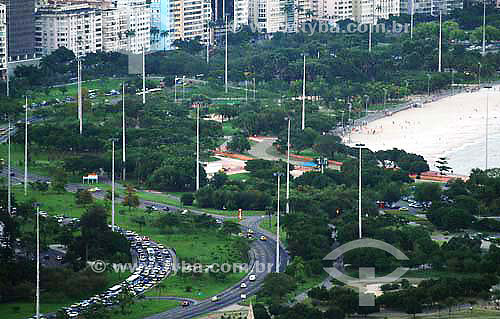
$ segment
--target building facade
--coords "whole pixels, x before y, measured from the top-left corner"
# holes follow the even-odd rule
[[[0,75],[3,79],[5,77],[7,69],[7,9],[5,4],[0,3]]]
[[[65,47],[74,52],[75,55],[81,56],[103,50],[102,35],[102,13],[100,9],[93,8],[87,4],[57,4],[38,8],[35,17],[35,46],[36,52],[43,55],[47,55],[61,47]]]
[[[286,9],[287,5],[287,0],[255,0],[250,3],[249,22],[260,32],[266,33],[287,32],[288,14]]]
[[[400,3],[401,9],[401,13],[411,14],[412,9],[412,5],[414,5],[414,10],[413,8],[415,14],[422,14],[435,16],[439,15],[439,12],[441,9],[443,14],[447,14],[451,13],[454,9],[463,9],[464,5],[464,0],[401,0]]]
[[[173,16],[171,10],[172,0],[151,0],[151,51],[167,50],[171,48],[172,41],[173,37]]]
[[[30,59],[34,58],[35,53],[34,42],[34,24],[35,0],[0,0],[6,7],[6,13],[9,44],[8,42],[9,57],[10,61],[17,61]]]
[[[233,26],[235,31],[240,29],[240,28],[249,24],[249,17],[250,1],[248,0],[234,0],[233,13]]]
[[[400,0],[354,0],[352,8],[353,15],[352,19],[358,23],[363,24],[376,24],[379,19],[387,19],[391,16],[400,16]]]
[[[151,46],[151,9],[149,3],[145,0],[113,0],[113,8],[119,11],[119,14],[125,27],[125,33],[120,35],[121,39],[126,39],[126,47],[121,48],[133,53],[141,53],[142,50],[149,51]]]
[[[202,44],[210,40],[210,30],[209,25],[212,20],[211,0],[172,0],[171,10],[173,15],[173,36],[172,40],[178,40],[189,41],[198,38]]]

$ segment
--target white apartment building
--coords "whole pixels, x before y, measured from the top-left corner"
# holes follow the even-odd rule
[[[234,0],[233,11],[233,20],[234,18],[233,24],[234,30],[237,30],[241,28],[241,27],[249,24],[249,19],[250,1],[248,0]]]
[[[423,14],[437,16],[441,8],[443,14],[447,14],[451,12],[456,9],[463,9],[464,0],[401,0],[400,3],[401,9],[401,13],[411,14],[412,3],[414,6],[414,14]]]
[[[199,38],[201,43],[205,43],[210,40],[210,28],[207,26],[212,19],[211,0],[173,0],[171,10],[174,19],[173,26],[174,31],[173,40],[182,40],[187,41]]]
[[[76,56],[81,56],[103,50],[102,35],[102,17],[101,10],[93,8],[86,4],[79,4],[73,5],[69,4],[58,4],[39,8],[35,15],[35,50],[37,54],[47,55],[61,47],[65,47],[74,52]]]
[[[125,15],[119,10],[115,9],[106,9],[102,11],[103,29],[102,33],[103,41],[103,51],[116,51],[125,50],[127,47],[127,39],[126,35],[127,29],[127,23]]]
[[[0,74],[2,78],[5,77],[7,69],[7,9],[5,4],[0,4]]]
[[[334,22],[349,19],[353,19],[353,0],[320,0],[318,6],[318,18],[323,21]]]
[[[151,25],[151,11],[149,3],[145,0],[113,0],[113,8],[119,11],[120,24],[119,45],[122,50],[126,50],[133,53],[141,53],[144,48],[145,52],[150,50],[150,45],[151,35],[150,31]],[[127,45],[124,45],[123,39]]]
[[[388,19],[391,15],[396,16],[400,16],[400,0],[353,0],[353,20],[361,24],[368,24],[377,23],[378,19]]]
[[[261,32],[269,33],[282,32],[287,32],[287,23],[288,19],[285,7],[288,1],[284,0],[255,0],[250,4],[249,21]]]

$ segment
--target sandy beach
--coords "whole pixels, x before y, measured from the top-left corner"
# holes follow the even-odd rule
[[[484,88],[479,91],[469,93],[465,92],[433,102],[424,104],[422,108],[414,108],[399,112],[372,122],[351,134],[351,143],[363,143],[373,151],[397,148],[421,155],[429,162],[431,170],[435,170],[435,161],[442,156],[448,157],[450,165],[456,174],[469,174],[471,169],[477,167],[484,169],[485,165],[486,104],[488,99],[488,152],[488,167],[500,167],[500,155],[495,154],[500,151],[500,85],[488,89]]]

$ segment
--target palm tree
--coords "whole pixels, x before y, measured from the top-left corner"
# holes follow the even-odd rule
[[[170,31],[166,30],[162,31],[161,30],[160,37],[163,38],[163,44],[164,52],[166,52],[166,40],[167,38],[170,33]]]
[[[151,43],[154,43],[158,41],[157,38],[160,31],[157,27],[153,27],[150,29],[150,33],[152,37]]]
[[[135,36],[136,34],[136,32],[132,30],[127,30],[125,34],[128,39],[128,51],[130,51],[130,38]]]

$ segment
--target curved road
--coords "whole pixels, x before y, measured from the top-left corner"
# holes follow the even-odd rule
[[[276,267],[276,236],[260,228],[259,225],[266,216],[248,216],[241,223],[242,230],[245,232],[249,229],[254,230],[254,237],[259,239],[262,234],[268,238],[265,242],[257,239],[250,245],[251,267],[249,273],[240,282],[218,294],[218,302],[212,302],[211,298],[192,303],[187,307],[178,307],[162,313],[147,317],[145,319],[184,319],[197,317],[204,314],[218,310],[242,301],[240,294],[245,293],[248,297],[255,294],[260,289],[267,274],[274,272]],[[171,212],[179,211],[181,208],[175,206],[149,201],[140,200],[141,207],[153,205],[161,209],[168,206]],[[288,262],[289,256],[285,249],[280,244],[280,271],[284,271]],[[14,173],[13,182],[23,182],[24,173],[17,169],[11,169]],[[77,189],[90,187],[89,185],[77,184],[67,184],[66,189],[71,192],[76,192]],[[49,181],[51,178],[39,176],[34,174],[29,174],[28,179],[29,182],[38,181]],[[231,217],[214,214],[207,214],[206,212],[195,210],[189,210],[193,213],[198,214],[206,214],[219,219],[227,219]],[[93,194],[96,198],[103,199],[105,195],[105,191],[100,191]],[[167,300],[187,300],[191,302],[191,300],[184,298],[170,297],[163,297]],[[251,282],[247,278],[252,274],[256,275],[256,280]],[[247,283],[247,288],[239,288],[242,282]],[[1,175],[7,175],[5,168]]]

